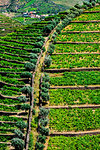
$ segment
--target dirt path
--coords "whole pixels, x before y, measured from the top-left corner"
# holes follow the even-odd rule
[[[81,68],[73,68],[69,69],[71,68],[67,68],[53,69],[44,69],[44,72],[52,73],[56,73],[68,71],[68,72],[75,71],[73,72],[82,71],[100,71],[100,67],[89,67],[87,68],[83,67]]]
[[[33,120],[34,123],[34,118],[38,117],[39,107],[39,92],[40,88],[39,90],[39,84],[40,80],[39,80],[41,76],[42,72],[41,73],[42,65],[43,64],[47,51],[50,41],[50,39],[48,37],[52,35],[55,30],[55,28],[50,34],[49,36],[45,38],[46,43],[45,41],[44,46],[46,50],[43,54],[42,52],[42,55],[39,61],[39,63],[36,69],[36,72],[34,82],[35,80],[34,85],[34,89],[35,95],[34,93],[34,98],[37,99],[37,103],[36,101],[37,105],[35,106],[36,114],[33,118],[32,120]],[[38,133],[37,132],[37,125],[34,126],[36,127],[32,127],[32,132],[34,137],[33,141],[34,147],[33,149],[35,149],[35,144],[37,140]]]
[[[81,52],[71,53],[73,52],[67,53],[68,52],[64,53],[56,53],[56,52],[51,55],[63,55],[67,54],[72,55],[85,54],[99,54],[100,56],[100,53],[98,52]]]
[[[50,86],[50,89],[100,89],[100,85],[88,85],[87,87],[83,86]]]
[[[61,135],[68,136],[76,136],[83,135],[87,134],[92,135],[100,134],[100,130],[92,130],[90,131],[85,131],[73,132],[74,131],[70,132],[54,132],[50,133],[50,136],[57,136]]]
[[[92,109],[100,108],[100,105],[96,105],[86,104],[88,105],[84,104],[86,105],[73,105],[67,106],[69,105],[65,106],[48,106],[44,108],[49,109],[61,109],[59,108],[64,109],[69,109],[74,108],[72,109],[77,108],[81,109],[86,108],[94,108]]]

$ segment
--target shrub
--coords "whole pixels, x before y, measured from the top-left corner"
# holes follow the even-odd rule
[[[69,9],[72,11],[76,11],[78,9],[74,7],[73,7]]]
[[[40,115],[43,119],[43,117],[47,117],[49,113],[49,109],[46,109],[41,107],[40,110],[39,116]]]
[[[56,24],[56,20],[55,19],[51,21],[51,23],[55,28]]]
[[[79,14],[79,12],[77,11],[75,11],[72,13],[76,15],[74,16],[78,16]]]
[[[33,146],[34,146],[33,142],[34,136],[33,138],[33,133],[31,132],[29,136],[29,143],[28,150],[33,150]]]
[[[54,32],[54,35],[57,35],[57,32]]]
[[[19,90],[22,92],[22,93],[31,95],[32,91],[32,87],[28,86],[25,86]]]
[[[38,41],[40,42],[35,42],[34,45],[36,48],[41,48],[43,44],[43,41]]]
[[[33,116],[34,115],[35,115],[36,112],[34,108],[32,111]]]
[[[17,127],[21,129],[23,129],[27,127],[27,124],[23,121],[17,121],[16,124]]]
[[[51,44],[48,46],[53,49],[55,49],[55,45]]]
[[[49,129],[44,127],[41,127],[40,130],[39,130],[42,135],[48,136],[49,134]]]
[[[34,53],[40,53],[41,51],[41,49],[39,48],[33,48],[32,51]]]
[[[21,139],[17,138],[13,138],[11,141],[11,145],[14,146],[16,150],[23,150],[24,148],[24,141]]]
[[[30,105],[28,104],[22,104],[21,107],[22,110],[26,110],[25,111],[30,109]]]
[[[21,75],[22,78],[32,78],[32,74],[29,72],[22,72]]]
[[[91,3],[93,7],[94,5],[95,7],[96,3],[94,1]]]
[[[43,52],[47,51],[46,50],[45,47],[42,48]]]
[[[24,65],[27,71],[34,71],[35,69],[35,65],[32,63],[25,63],[25,65]]]
[[[39,36],[35,39],[43,41],[44,43],[45,40],[43,36]]]
[[[69,21],[71,21],[73,17],[74,18],[76,16],[75,13],[72,13],[68,15],[69,19]]]
[[[43,32],[48,33],[50,33],[54,27],[54,25],[50,24],[44,27]]]
[[[55,39],[54,38],[53,43],[56,43],[58,41]]]
[[[35,59],[39,58],[38,57],[38,55],[33,53],[31,53],[30,56],[30,58]]]
[[[38,138],[38,142],[40,142],[44,144],[45,142],[46,144],[46,136],[39,135]]]
[[[96,2],[100,4],[100,0],[96,0],[98,1]]]
[[[48,89],[50,88],[50,84],[47,82],[42,82],[42,87],[44,87]]]
[[[54,53],[54,49],[53,49],[49,47],[48,50],[49,55],[50,54]]]
[[[82,8],[82,6],[78,4],[77,4],[73,7],[80,9]]]
[[[95,0],[89,0],[90,3]]]
[[[62,23],[64,27],[67,27],[65,26],[69,24],[69,22],[68,18],[65,18]]]
[[[27,100],[26,96],[21,96],[17,98],[19,99],[18,100],[21,102],[26,102]]]
[[[46,56],[45,59],[45,61],[44,62],[47,67],[49,67],[51,64],[52,60],[50,56]]]
[[[48,89],[44,87],[41,88],[42,92],[47,93],[48,93]]]
[[[58,24],[60,21],[60,17],[56,17],[55,20],[56,20],[56,24]]]
[[[47,126],[49,120],[44,118],[42,119],[41,117],[40,121],[40,125],[45,127],[46,126]]]
[[[34,64],[35,66],[37,62],[37,59],[30,59],[30,62]]]
[[[71,15],[70,13],[66,18],[69,22],[72,21],[72,17],[73,17],[75,16],[71,16],[74,14]]]
[[[19,138],[23,139],[24,135],[23,134],[20,130],[16,129],[17,130],[14,130],[15,135]]]
[[[61,33],[61,29],[62,28],[58,27],[57,26],[56,31],[59,35]]]
[[[83,9],[80,9],[79,12],[79,14],[83,13]]]
[[[54,34],[53,33],[52,38],[55,39],[56,35]]]
[[[36,105],[36,101],[38,100],[34,99],[33,105],[35,106]]]
[[[39,150],[43,150],[45,146],[41,143],[37,142],[36,143],[36,149]]]
[[[41,96],[44,101],[48,101],[49,100],[49,96],[48,93],[41,92]]]
[[[88,7],[92,7],[92,4],[88,2],[85,1],[82,3]]]
[[[82,5],[82,8],[87,9],[89,8],[85,5]]]
[[[43,77],[43,81],[48,82],[50,81],[49,75],[45,73]]]

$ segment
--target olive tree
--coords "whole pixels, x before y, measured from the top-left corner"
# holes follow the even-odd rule
[[[43,81],[48,82],[50,81],[49,75],[45,73],[44,72]]]
[[[36,149],[39,150],[43,150],[45,146],[41,143],[37,142],[36,143]]]
[[[11,141],[11,145],[14,147],[15,147],[16,150],[23,150],[24,148],[24,141],[21,139],[17,138],[13,138]]]
[[[22,104],[21,107],[21,109],[26,111],[30,109],[30,105],[28,104]]]
[[[22,130],[23,129],[27,127],[27,124],[23,121],[17,121],[16,124],[16,126]]]
[[[32,87],[28,86],[24,86],[24,87],[20,89],[21,92],[25,94],[28,94],[30,96],[32,92]]]
[[[27,100],[26,96],[21,96],[17,98],[19,99],[18,100],[21,102],[27,102]]]
[[[15,135],[19,138],[23,139],[24,135],[23,135],[22,131],[21,131],[17,129],[15,130],[14,131]]]
[[[48,136],[49,134],[49,129],[44,127],[40,127],[39,132],[43,135]]]
[[[44,87],[48,89],[50,88],[50,84],[47,82],[42,82],[42,87]]]
[[[38,138],[38,142],[40,142],[44,144],[45,142],[46,144],[46,136],[44,135],[45,136],[39,135]]]
[[[27,71],[34,71],[36,66],[32,63],[25,63],[25,65],[24,66]]]
[[[49,109],[46,109],[42,107],[41,106],[39,116],[43,118],[46,118],[47,117],[49,113]]]
[[[49,100],[49,96],[48,93],[41,92],[41,96],[43,100],[44,101],[48,101]]]
[[[52,60],[50,56],[46,56],[44,62],[47,67],[49,67],[51,64]]]
[[[21,75],[22,78],[32,78],[32,74],[29,72],[22,72]]]

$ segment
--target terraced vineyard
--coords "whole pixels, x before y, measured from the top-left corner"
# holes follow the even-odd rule
[[[100,145],[99,146],[100,130],[100,98],[99,100],[100,94],[100,30],[100,26],[99,22],[100,18],[100,12],[94,12],[96,11],[100,11],[100,6],[96,6],[96,7],[89,9],[85,12],[79,16],[73,19],[71,23],[64,28],[58,33],[54,39],[50,45],[48,49],[47,57],[51,58],[52,62],[48,65],[45,60],[43,68],[45,73],[46,71],[50,78],[50,85],[49,94],[50,98],[48,102],[44,106],[47,110],[50,109],[49,116],[49,122],[50,136],[48,137],[46,149],[51,150],[57,150],[55,149],[64,150],[74,150],[79,149],[83,150],[88,149],[90,150],[95,149],[99,149]],[[85,20],[88,23],[84,23]]]
[[[8,17],[7,17],[1,13],[0,14],[0,36],[3,35],[4,36],[8,33],[12,32],[18,28],[20,28],[18,27],[22,25],[19,23],[20,22],[14,21]]]
[[[0,39],[0,66],[0,115],[0,142],[0,146],[2,149],[6,149],[7,145],[8,145],[12,138],[19,137],[21,136],[22,140],[26,138],[27,130],[27,122],[29,114],[31,100],[31,95],[32,91],[31,82],[32,75],[31,71],[35,69],[35,65],[31,66],[32,67],[30,70],[29,66],[27,69],[27,66],[32,58],[36,57],[37,60],[38,56],[38,53],[33,56],[34,52],[33,54],[29,53],[32,52],[33,47],[36,47],[29,44],[29,50],[27,45],[26,47],[26,43],[23,43],[23,37],[25,40],[25,35],[23,32],[22,36],[20,32],[16,32],[8,35],[7,36]],[[20,43],[17,43],[17,36],[19,36],[20,34],[21,40],[20,38]],[[28,39],[29,35],[27,32],[27,37]],[[13,37],[14,35],[15,39],[13,41]]]
[[[48,40],[48,36],[50,32],[50,31],[46,33],[45,31],[45,27],[52,25],[52,28],[54,28],[51,21],[46,21],[38,23],[34,23],[34,25],[30,25],[24,26],[20,29],[16,29],[15,32],[10,33],[3,37],[0,37],[0,149],[4,150],[9,149],[11,149],[11,143],[17,150],[20,149],[20,150],[24,148],[24,146],[27,150],[27,143],[29,142],[29,138],[28,137],[30,133],[32,114],[34,112],[33,105],[34,105],[33,100],[33,96],[34,90],[33,88],[35,72],[36,69],[42,54],[45,50],[44,46],[45,38],[46,35],[46,40]],[[59,20],[55,20],[55,23],[59,22]],[[19,142],[19,147],[15,144]]]
[[[13,32],[0,37],[0,149],[3,150],[13,149],[20,150],[33,150],[31,149],[43,150],[44,148],[49,150],[62,149],[66,150],[67,149],[73,150],[78,149],[99,149],[100,121],[100,99],[99,101],[100,93],[100,54],[99,47],[100,43],[99,40],[100,36],[99,27],[99,21],[100,12],[94,12],[90,13],[91,11],[100,9],[100,5],[97,4],[97,6],[88,10],[90,12],[83,12],[84,8],[89,7],[93,7],[95,2],[81,6],[77,4],[69,10],[71,12],[62,12],[55,16],[49,16],[43,21],[34,23],[34,24],[21,27]],[[83,21],[87,21],[85,25]]]

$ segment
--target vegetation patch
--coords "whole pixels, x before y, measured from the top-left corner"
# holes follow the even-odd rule
[[[58,41],[63,41],[61,42],[65,41],[68,42],[66,41],[75,42],[99,42],[99,40],[100,34],[98,33],[76,33],[72,34],[68,33],[62,33],[58,35],[56,39]]]
[[[62,34],[63,32],[66,33],[68,31],[99,31],[100,29],[100,23],[86,23],[88,24],[84,23],[71,23],[71,24],[67,26],[67,27],[62,30]]]
[[[91,14],[92,13],[88,14],[83,14],[73,19],[73,21],[89,21],[96,20],[100,20],[100,18],[99,13],[95,13]]]
[[[74,137],[70,137],[60,136],[50,137],[48,148],[48,150],[56,150],[58,147],[59,149],[60,150],[62,149],[65,150],[67,149],[70,150],[85,149],[83,150],[88,149],[86,150],[91,149],[98,149],[99,147],[99,143],[100,135],[95,135],[89,136],[91,135],[86,135],[84,136]]]
[[[77,105],[84,104],[100,104],[99,98],[100,94],[100,90],[89,90],[91,89],[83,90],[79,90],[63,89],[50,89],[49,93],[50,95],[50,101],[49,99],[50,104],[48,105],[62,105],[60,106],[67,105],[74,105],[79,104]]]
[[[99,52],[100,47],[99,44],[56,44],[55,47],[55,52],[58,53],[67,53],[72,52],[73,53],[78,52],[82,53],[80,52]]]
[[[77,68],[88,67],[86,68],[93,67],[99,67],[100,65],[100,60],[99,62],[100,58],[100,55],[86,54],[82,54],[76,55],[78,54],[72,55],[67,54],[64,54],[60,55],[51,55],[52,63],[50,67],[48,67],[52,69],[53,68]]]
[[[96,72],[92,71],[87,72],[89,71],[85,71],[81,72],[66,72],[61,75],[63,76],[58,76],[60,75],[55,73],[53,78],[52,76],[50,79],[50,84],[56,86],[69,86],[69,85],[73,86],[77,85],[75,86],[82,85],[86,86],[89,85],[98,85],[100,84],[100,80],[99,75],[100,77],[100,72],[98,71],[94,71]]]
[[[99,116],[100,110],[96,108],[94,112],[92,109],[68,109],[70,110],[64,109],[50,109],[49,117],[50,121],[49,123],[49,127],[51,130],[60,132],[65,131],[83,131],[88,130],[99,129],[100,125]]]

